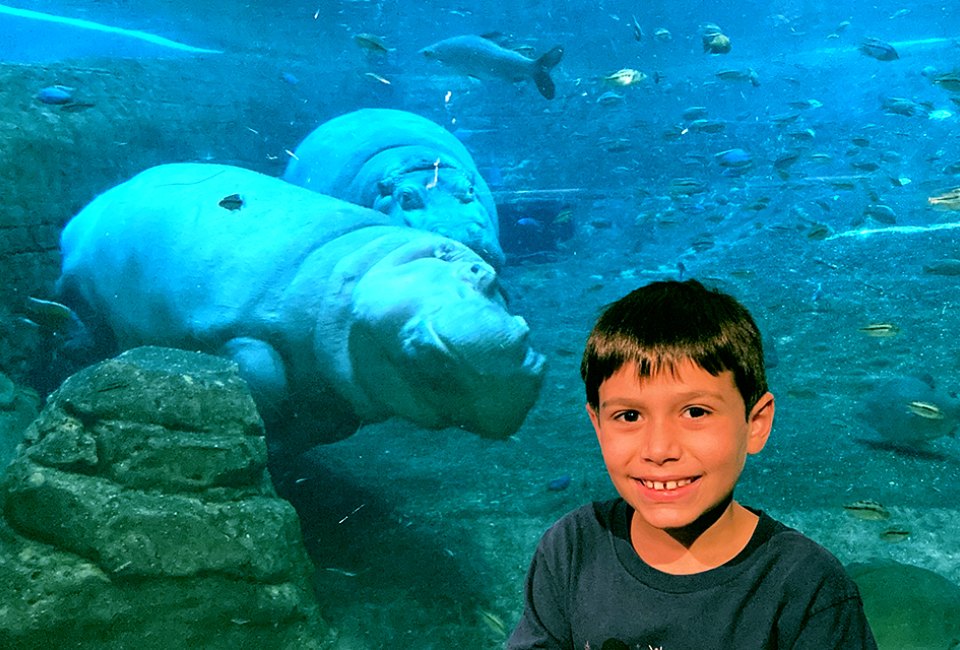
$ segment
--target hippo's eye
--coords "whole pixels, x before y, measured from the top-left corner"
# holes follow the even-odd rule
[[[407,187],[400,190],[399,200],[400,208],[406,211],[411,210],[422,209],[424,206],[421,195],[414,189]]]

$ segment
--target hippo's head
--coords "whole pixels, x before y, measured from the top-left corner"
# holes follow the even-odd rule
[[[379,194],[374,201],[373,208],[390,216],[393,222],[432,232],[463,243],[475,251],[496,269],[503,265],[505,257],[499,242],[499,231],[496,210],[485,183],[476,173],[457,167],[444,165],[439,160],[407,167],[383,178],[376,184]]]
[[[377,263],[357,283],[353,291],[353,324],[349,337],[349,351],[354,383],[365,403],[356,405],[360,415],[378,419],[385,414],[398,415],[430,429],[457,426],[486,437],[503,438],[515,433],[538,396],[544,372],[544,357],[529,346],[527,322],[507,311],[494,270],[470,250],[456,242],[420,233]]]

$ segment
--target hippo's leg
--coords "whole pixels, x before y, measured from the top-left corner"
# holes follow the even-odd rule
[[[288,395],[288,390],[285,366],[284,362],[274,347],[262,340],[246,337],[239,337],[227,341],[219,351],[219,355],[229,358],[238,364],[241,377],[247,382],[262,417],[267,423],[278,418]]]

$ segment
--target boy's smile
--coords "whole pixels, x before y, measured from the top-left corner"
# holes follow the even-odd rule
[[[723,516],[731,503],[733,491],[748,454],[758,453],[766,442],[773,420],[773,397],[767,392],[748,414],[731,372],[727,371],[714,376],[690,360],[681,360],[673,370],[665,369],[641,380],[635,363],[627,363],[599,386],[599,410],[587,409],[596,431],[607,470],[616,489],[635,511],[631,527],[634,535],[646,536],[665,531],[680,539],[691,536],[682,534],[685,528],[694,533],[691,543],[716,522],[712,535],[726,538],[733,530],[723,531],[732,518]]]

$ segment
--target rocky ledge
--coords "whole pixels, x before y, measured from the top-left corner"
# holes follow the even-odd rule
[[[50,398],[38,419],[30,425],[0,489],[0,647],[61,648],[322,648],[328,636],[309,583],[313,568],[304,550],[297,515],[290,505],[276,496],[267,471],[263,426],[248,389],[231,363],[212,356],[161,348],[138,348],[86,369],[69,378]]]

